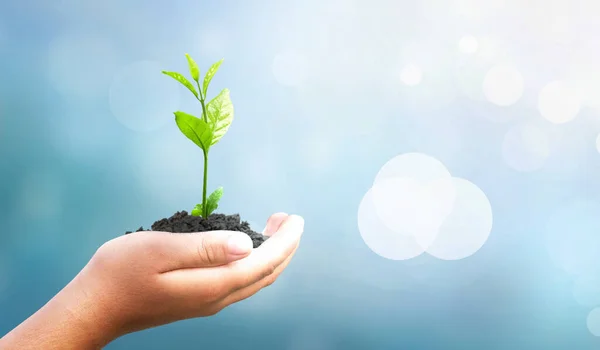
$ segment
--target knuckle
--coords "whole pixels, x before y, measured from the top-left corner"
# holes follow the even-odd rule
[[[218,259],[218,255],[214,245],[210,244],[206,239],[202,239],[197,247],[197,252],[199,260],[208,264],[216,264]]]
[[[269,264],[264,268],[263,273],[262,279],[268,278],[274,274],[276,270],[276,266],[273,264]]]

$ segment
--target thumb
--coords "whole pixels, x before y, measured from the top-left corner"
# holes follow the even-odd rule
[[[166,234],[162,240],[165,255],[171,257],[167,271],[189,268],[199,268],[221,266],[243,258],[249,255],[254,247],[251,238],[246,234],[242,232],[232,231],[209,231],[207,232],[183,234]]]

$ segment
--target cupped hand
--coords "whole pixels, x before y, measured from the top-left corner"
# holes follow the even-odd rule
[[[78,336],[81,344],[91,343],[100,347],[125,334],[186,319],[214,315],[227,306],[249,297],[273,283],[287,266],[298,247],[305,223],[301,217],[279,213],[270,218],[263,233],[271,237],[254,250],[250,239],[245,233],[229,231],[216,231],[189,234],[143,231],[119,237],[104,244],[68,286],[64,289],[29,321],[21,325],[24,329],[12,331],[27,337],[28,327],[39,331],[54,315],[67,313],[69,320],[76,320],[77,326],[67,323],[69,327],[82,330]]]

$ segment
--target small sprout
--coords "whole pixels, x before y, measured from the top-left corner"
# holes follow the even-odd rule
[[[186,77],[179,73],[163,71],[163,74],[170,76],[186,87],[196,98],[200,103],[202,109],[201,118],[181,111],[174,112],[176,124],[182,133],[203,151],[204,161],[203,192],[202,203],[196,205],[190,213],[194,216],[201,216],[206,218],[218,208],[218,204],[223,194],[223,188],[219,187],[207,198],[208,157],[210,148],[219,142],[228,130],[233,120],[234,110],[228,89],[224,89],[213,99],[206,103],[208,89],[212,80],[222,63],[222,59],[211,66],[204,77],[202,89],[200,85],[200,71],[196,63],[190,55],[186,54],[190,73],[197,86],[197,90]]]
[[[186,58],[187,58],[190,71],[192,78],[197,82],[199,82],[199,78],[200,72],[198,67],[196,63],[193,59],[189,54],[186,54]]]

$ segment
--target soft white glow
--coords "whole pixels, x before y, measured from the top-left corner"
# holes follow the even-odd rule
[[[178,110],[180,99],[180,90],[186,89],[175,80],[162,74],[161,71],[168,69],[158,62],[148,61],[140,61],[129,65],[120,70],[113,80],[109,93],[110,108],[114,116],[125,126],[134,131],[147,132],[156,130],[169,123],[173,123],[173,113]],[[186,93],[193,97],[189,91],[185,90]]]
[[[489,70],[484,79],[483,84],[483,90],[488,101],[500,106],[509,106],[515,104],[522,96],[524,92],[524,79],[517,69],[509,65],[496,65]]]
[[[373,186],[367,193],[360,204],[358,215],[359,230],[366,244],[376,253],[385,258],[396,260],[405,260],[413,258],[425,252],[444,260],[459,260],[474,254],[485,242],[491,230],[492,220],[491,206],[484,193],[476,186],[466,180],[452,177],[443,164],[433,157],[417,153],[409,153],[398,156],[387,162],[378,173]]]
[[[416,242],[415,238],[406,233],[393,231],[384,224],[378,215],[373,197],[373,191],[369,190],[363,198],[360,204],[358,212],[358,225],[359,231],[366,245],[375,253],[385,258],[393,260],[407,260],[413,258],[422,254],[425,250]]]
[[[599,134],[596,139],[596,148],[599,153],[600,153],[600,134]]]
[[[575,118],[579,112],[581,107],[581,101],[580,94],[573,88],[562,81],[553,81],[545,86],[540,92],[538,99],[538,107],[543,117],[549,121],[556,124],[560,124],[568,122]]]
[[[478,187],[465,179],[453,178],[452,183],[454,187],[455,200],[450,215],[446,216],[438,232],[432,245],[428,246],[427,251],[430,254],[440,259],[447,260],[459,260],[470,256],[476,253],[484,244],[487,240],[491,232],[493,219],[491,205],[485,193]]]
[[[414,178],[407,178],[397,177],[378,181],[372,189],[372,194],[377,213],[383,224],[395,232],[412,236],[423,249],[427,249],[435,239],[438,231],[447,216],[452,210],[455,195],[453,185],[450,179],[441,179],[426,183]]]
[[[540,169],[545,163],[550,154],[550,146],[548,137],[544,131],[534,125],[528,124],[519,124],[509,130],[505,135],[502,146],[502,154],[505,161],[509,166],[515,170],[523,172],[530,172]]]
[[[479,45],[477,38],[473,36],[466,36],[462,38],[461,38],[459,42],[459,48],[461,52],[468,54],[473,54],[477,52]]]
[[[409,64],[402,69],[400,76],[401,81],[405,84],[409,86],[413,86],[417,85],[421,82],[422,78],[422,73],[421,69],[417,66],[413,64]]]
[[[306,57],[300,53],[292,50],[288,50],[275,56],[272,67],[272,71],[277,82],[283,86],[292,87],[296,87],[303,84],[307,78],[308,70],[308,62]]]
[[[420,181],[425,183],[443,179],[448,179],[452,176],[442,162],[431,156],[420,153],[413,152],[399,155],[393,158],[384,164],[377,174],[374,183],[377,183],[385,179],[402,178],[418,179]]]
[[[596,308],[590,312],[587,319],[587,326],[590,333],[597,337],[600,337],[600,308]]]

